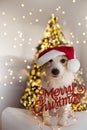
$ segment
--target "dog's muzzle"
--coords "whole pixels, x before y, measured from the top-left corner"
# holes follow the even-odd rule
[[[57,68],[53,68],[51,72],[53,76],[57,76],[60,72]]]

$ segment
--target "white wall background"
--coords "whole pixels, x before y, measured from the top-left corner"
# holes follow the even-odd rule
[[[67,41],[70,41],[75,47],[77,56],[81,63],[81,66],[83,69],[84,74],[83,75],[86,84],[87,86],[87,62],[86,58],[87,54],[87,0],[35,0],[0,0],[0,113],[5,107],[9,106],[20,107],[20,103],[19,100],[26,86],[27,71],[29,70],[29,66],[34,56],[36,50],[35,49],[42,37],[46,26],[49,19],[52,13],[59,17],[59,22],[60,24]]]

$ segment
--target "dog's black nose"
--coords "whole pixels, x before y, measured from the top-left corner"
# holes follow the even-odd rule
[[[59,74],[59,70],[57,68],[53,68],[55,69],[51,69],[53,70],[51,71],[53,75],[58,75]]]

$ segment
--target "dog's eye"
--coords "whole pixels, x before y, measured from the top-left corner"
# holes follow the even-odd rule
[[[50,61],[49,59],[49,62],[53,62],[52,58]]]
[[[61,63],[65,63],[66,61],[66,59],[61,59],[60,61]]]

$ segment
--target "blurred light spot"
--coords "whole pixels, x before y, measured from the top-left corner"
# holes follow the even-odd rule
[[[30,22],[30,25],[32,25],[32,22]]]
[[[70,42],[71,45],[73,45],[73,42]]]
[[[83,43],[85,44],[86,42],[84,39]]]
[[[15,36],[14,40],[17,41],[17,38]]]
[[[81,23],[79,21],[78,26],[81,26]]]
[[[8,63],[6,61],[5,66],[8,66]]]
[[[65,11],[62,11],[62,14],[65,14]]]
[[[7,32],[4,32],[4,36],[8,35],[7,34]]]
[[[20,83],[23,81],[19,80]]]
[[[59,8],[56,8],[56,11],[59,11]]]
[[[22,79],[22,76],[19,76],[19,79]]]
[[[31,68],[28,64],[27,67],[27,69],[30,69]]]
[[[2,100],[5,98],[2,96],[0,98]]]
[[[33,49],[32,47],[32,51],[35,51],[34,47]]]
[[[61,6],[57,7],[60,9],[61,9]]]
[[[78,44],[79,42],[77,39],[76,43]]]
[[[15,76],[13,76],[12,79],[15,79]]]
[[[30,41],[32,41],[32,38],[27,39]]]
[[[31,43],[32,42],[28,42],[29,46]]]
[[[42,9],[39,9],[39,12],[42,12]]]
[[[16,47],[16,45],[13,45],[14,50]]]
[[[39,19],[36,19],[35,22],[39,22]]]
[[[12,85],[13,83],[11,80],[10,84]]]
[[[24,45],[21,43],[18,45],[21,47]]]
[[[6,15],[6,14],[3,10],[2,15]]]
[[[5,75],[4,78],[7,79],[7,75]]]
[[[83,36],[87,35],[85,34],[87,33],[83,32]]]
[[[29,12],[30,17],[32,14],[32,12]]]
[[[74,3],[77,1],[75,0],[71,1]]]
[[[4,82],[4,86],[7,86],[6,82],[5,84]]]
[[[10,61],[13,62],[13,59],[11,57]]]
[[[22,42],[23,41],[26,39],[22,38]]]
[[[25,19],[25,16],[22,16],[23,19]]]
[[[24,4],[22,2],[21,7],[24,7]]]
[[[12,76],[13,75],[13,71],[10,71],[9,75]]]
[[[5,27],[8,25],[5,23],[2,25]]]
[[[16,19],[17,18],[13,17],[13,21],[16,21]]]
[[[27,60],[25,58],[24,62],[27,63]]]

